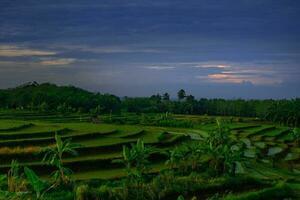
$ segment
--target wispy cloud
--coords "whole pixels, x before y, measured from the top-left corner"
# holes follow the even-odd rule
[[[221,68],[220,67],[221,71],[217,73],[210,73],[206,75],[200,75],[195,77],[201,80],[206,82],[225,83],[234,83],[238,84],[247,82],[256,85],[270,85],[279,84],[283,82],[283,77],[280,76],[280,74],[269,67],[255,66],[244,66],[240,64],[239,65],[235,64],[233,64],[229,67]]]
[[[232,67],[230,65],[222,64],[203,64],[199,63],[201,64],[197,64],[194,66],[192,67],[199,68],[213,68],[224,69]]]
[[[159,49],[144,47],[132,46],[128,45],[130,46],[98,46],[78,45],[55,45],[52,47],[56,48],[60,48],[61,49],[74,51],[89,52],[99,54],[105,54],[124,53],[160,53],[164,52],[163,50]]]
[[[173,66],[162,66],[156,65],[154,66],[146,66],[143,68],[154,70],[168,70],[175,69],[175,67]]]
[[[68,65],[73,63],[77,60],[73,58],[59,58],[57,59],[44,60],[37,63],[39,64],[49,66],[64,65]]]
[[[76,62],[78,60],[74,58],[39,58],[41,59],[37,59],[29,61],[0,61],[0,70],[13,70],[28,69],[26,70],[38,69],[55,68],[59,67],[59,68],[67,66],[72,64]]]
[[[226,63],[227,62],[216,61],[218,62],[210,61],[205,62],[201,61],[197,61],[193,62],[168,62],[156,63],[152,63],[148,66],[158,66],[162,68],[180,68],[187,67],[191,68],[208,69],[214,69],[212,68],[219,69],[228,69],[232,67],[231,65]]]
[[[245,82],[250,83],[254,85],[271,85],[280,84],[289,81],[289,79],[296,79],[299,75],[296,70],[287,72],[286,70],[282,70],[281,63],[276,63],[272,62],[268,63],[264,62],[262,63],[254,62],[240,62],[218,61],[193,61],[191,62],[165,62],[160,64],[158,63],[152,63],[143,68],[146,68],[156,70],[165,70],[172,69],[183,76],[188,77],[196,77],[197,81],[215,83],[227,83],[240,84]],[[191,81],[192,79],[188,80]]]
[[[254,85],[271,85],[278,84],[282,83],[282,80],[280,78],[276,77],[267,77],[256,75],[257,76],[251,75],[232,74],[228,74],[221,73],[217,74],[210,74],[206,76],[198,76],[197,78],[208,81],[208,82],[225,83],[250,83]]]
[[[0,56],[3,57],[13,57],[30,56],[50,56],[55,55],[58,53],[56,52],[43,50],[39,50],[23,47],[16,46],[12,45],[0,45]]]

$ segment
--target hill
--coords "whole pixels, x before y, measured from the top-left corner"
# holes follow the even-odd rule
[[[55,110],[64,112],[71,111],[81,111],[86,112],[92,109],[97,109],[103,112],[108,112],[113,111],[118,109],[120,104],[120,99],[114,95],[106,94],[94,93],[72,86],[58,86],[54,84],[49,83],[45,83],[39,84],[36,82],[30,82],[17,87],[8,89],[0,90],[0,108],[37,109],[42,111]]]

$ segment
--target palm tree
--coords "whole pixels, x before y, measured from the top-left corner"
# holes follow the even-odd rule
[[[68,184],[70,180],[69,176],[72,172],[71,170],[63,166],[63,158],[65,154],[76,155],[77,155],[76,149],[79,145],[71,143],[71,139],[68,139],[64,141],[62,141],[61,137],[57,134],[55,134],[55,140],[56,142],[54,147],[48,147],[44,148],[41,152],[45,153],[43,160],[43,162],[45,162],[50,165],[54,166],[58,169],[57,170],[53,172],[53,176],[57,185],[62,184],[60,183]]]

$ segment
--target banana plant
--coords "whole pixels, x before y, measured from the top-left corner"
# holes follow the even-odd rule
[[[197,170],[199,163],[200,158],[201,160],[202,152],[202,144],[197,141],[195,142],[193,142],[189,144],[186,144],[189,152],[188,155],[188,163],[191,167],[192,170]]]
[[[299,147],[300,143],[300,128],[294,128],[291,133],[290,133],[293,138],[295,141],[296,145],[298,145]]]
[[[36,199],[38,200],[42,199],[44,195],[49,189],[47,191],[48,186],[47,182],[39,178],[34,171],[27,167],[24,167],[24,171],[28,181],[36,195]]]
[[[125,146],[123,148],[123,162],[128,170],[132,169],[132,167],[136,168],[136,171],[142,174],[147,170],[147,166],[149,163],[148,157],[156,150],[154,148],[145,146],[143,141],[142,139],[138,139],[136,144],[135,145],[131,145],[131,148],[129,148]]]
[[[144,185],[143,187],[144,180],[144,176],[148,169],[148,164],[150,163],[148,159],[149,157],[155,150],[154,148],[145,146],[143,141],[142,139],[138,139],[136,144],[132,144],[130,148],[123,146],[123,157],[122,159],[118,159],[113,161],[115,163],[122,163],[125,165],[127,173],[127,182],[126,187],[130,187],[133,186],[133,188],[137,188],[137,190],[135,190],[131,189],[132,192],[135,191],[137,196],[137,199],[143,199],[144,193]]]
[[[183,165],[187,164],[186,161],[188,150],[187,145],[182,145],[177,147],[172,150],[169,151],[169,158],[166,162],[166,165],[168,165],[170,169],[174,169],[175,168],[181,170],[185,168],[185,166]]]
[[[183,172],[186,172],[188,168],[191,168],[192,170],[196,170],[201,156],[201,144],[198,142],[193,142],[189,143],[186,143],[174,149],[169,151],[169,158],[166,162],[167,165],[172,169],[176,168]]]
[[[0,192],[2,190],[6,190],[7,188],[7,176],[5,173],[4,175],[0,175]]]
[[[65,154],[69,154],[74,156],[78,155],[77,151],[75,149],[80,146],[79,145],[71,143],[71,139],[68,139],[64,141],[61,138],[58,134],[55,134],[55,140],[56,142],[54,147],[47,147],[45,148],[40,152],[45,153],[43,160],[43,162],[45,162],[50,165],[55,166],[57,169],[52,174],[57,185],[64,184],[68,184],[70,181],[70,175],[72,174],[72,170],[68,169],[69,168],[64,167],[63,160],[63,158]]]
[[[209,164],[212,169],[218,174],[228,173],[229,174],[234,175],[237,173],[241,173],[244,171],[243,164],[244,159],[243,156],[244,145],[238,144],[235,140],[230,137],[230,129],[226,125],[221,122],[223,121],[216,119],[217,126],[218,127],[214,130],[205,138],[202,149],[202,152]]]

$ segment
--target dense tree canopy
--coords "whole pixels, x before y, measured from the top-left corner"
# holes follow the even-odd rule
[[[281,100],[274,100],[270,99],[264,100],[251,100],[235,99],[231,100],[219,99],[205,99],[207,98],[195,99],[194,95],[188,94],[182,89],[178,91],[178,100],[171,100],[168,92],[162,95],[156,94],[149,97],[139,97],[135,98],[129,97],[125,97],[121,100],[116,96],[108,94],[93,93],[73,86],[58,86],[48,83],[39,84],[33,81],[33,83],[25,84],[16,88],[0,90],[0,108],[19,109],[27,109],[45,111],[72,112],[76,111],[81,112],[90,112],[97,114],[122,111],[140,113],[156,113],[169,112],[177,114],[189,114],[212,115],[229,116],[254,117],[292,126],[299,126],[300,122],[300,99],[298,98],[289,100],[285,99]]]
[[[0,90],[0,107],[5,108],[30,109],[37,109],[42,111],[55,110],[63,112],[70,111],[78,111],[87,112],[100,106],[103,112],[109,112],[110,110],[114,111],[119,110],[120,103],[120,99],[115,96],[107,94],[102,94],[89,92],[82,89],[71,86],[57,86],[53,84],[48,83],[38,84],[36,82],[32,82],[15,88],[4,90]]]
[[[177,114],[189,114],[210,115],[227,116],[250,117],[255,117],[263,120],[267,120],[291,126],[300,126],[300,100],[299,98],[288,100],[289,99],[277,100],[270,99],[264,100],[254,100],[234,99],[230,100],[220,99],[205,99],[207,98],[196,99],[191,95],[185,95],[184,99],[170,101],[166,101],[157,94],[152,96],[149,98],[125,98],[122,102],[122,109],[128,112],[133,112],[140,113],[147,112],[151,113],[164,112],[169,112]]]

